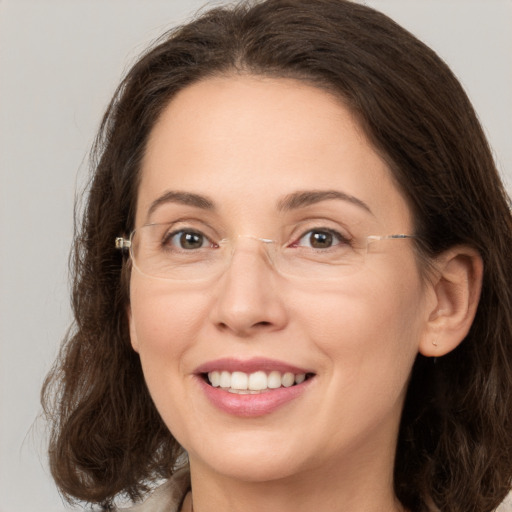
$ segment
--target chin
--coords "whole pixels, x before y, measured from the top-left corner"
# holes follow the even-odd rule
[[[270,435],[264,435],[260,432],[255,435],[245,435],[237,433],[224,440],[218,438],[201,451],[189,450],[189,457],[192,468],[196,464],[208,466],[212,470],[229,478],[249,482],[261,482],[284,479],[305,470],[308,466],[307,462],[308,458],[304,448],[304,443],[292,443],[276,439],[282,436]]]

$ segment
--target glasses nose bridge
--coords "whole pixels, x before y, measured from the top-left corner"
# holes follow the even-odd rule
[[[269,238],[265,238],[252,235],[238,235],[231,239],[226,241],[230,243],[229,259],[226,267],[230,267],[234,256],[241,251],[260,255],[263,251],[267,259],[265,261],[270,264],[273,269],[277,270],[276,261],[276,252],[277,244],[275,240]],[[245,241],[251,241],[254,243],[250,246],[245,247]],[[253,250],[257,248],[257,252]]]

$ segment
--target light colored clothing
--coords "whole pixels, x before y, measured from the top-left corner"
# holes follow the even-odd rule
[[[182,503],[187,493],[190,489],[190,476],[188,468],[184,468],[177,471],[170,480],[158,487],[144,502],[131,507],[118,509],[118,512],[179,512]],[[509,494],[505,500],[495,512],[512,512],[512,494]]]
[[[128,508],[119,508],[117,512],[179,512],[180,508],[185,496],[190,489],[190,476],[188,468],[183,468],[175,472],[172,478],[154,490],[144,502],[134,505]]]
[[[503,502],[498,508],[496,512],[512,512],[512,493],[507,496],[507,497]]]

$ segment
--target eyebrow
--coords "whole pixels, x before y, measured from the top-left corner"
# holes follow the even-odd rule
[[[278,202],[278,210],[283,211],[293,210],[327,200],[333,200],[331,199],[346,201],[355,205],[365,210],[373,215],[372,211],[365,202],[353,196],[337,190],[313,190],[309,191],[300,191],[287,195]]]
[[[168,203],[176,203],[194,207],[206,210],[213,210],[215,207],[213,201],[205,196],[193,193],[177,191],[168,191],[152,202],[148,210],[147,217],[148,218],[153,214],[155,210],[162,205]]]
[[[346,201],[355,205],[367,211],[373,215],[372,211],[365,202],[353,196],[337,190],[308,190],[291,193],[285,196],[277,202],[277,207],[278,211],[288,211],[297,209],[331,199]],[[214,201],[205,196],[189,192],[175,191],[168,191],[152,202],[148,210],[147,219],[163,204],[172,203],[176,203],[194,207],[206,210],[215,210]]]

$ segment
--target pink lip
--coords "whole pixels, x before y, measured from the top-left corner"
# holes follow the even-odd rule
[[[262,370],[267,372],[274,371],[279,371],[282,373],[290,372],[295,374],[308,373],[314,373],[310,370],[301,368],[276,360],[264,358],[254,358],[247,360],[228,358],[222,358],[202,364],[193,372],[197,374],[206,373],[213,371],[226,371],[230,372],[239,371],[247,373],[251,373]]]
[[[296,374],[310,374],[314,372],[279,361],[263,358],[255,358],[248,360],[244,360],[229,358],[224,358],[202,364],[195,371],[197,381],[202,391],[213,405],[220,410],[231,415],[242,417],[256,417],[269,414],[302,395],[310,386],[314,379],[310,378],[299,384],[287,388],[283,387],[257,394],[235,394],[220,388],[215,388],[205,381],[203,375],[212,371],[241,371],[247,373],[259,371],[278,371],[282,373],[290,372]]]
[[[257,417],[269,414],[302,395],[309,387],[313,379],[308,379],[301,383],[287,388],[283,387],[258,394],[234,394],[220,388],[216,388],[208,384],[202,377],[198,376],[197,380],[202,390],[208,399],[215,407],[228,414],[241,417]]]

